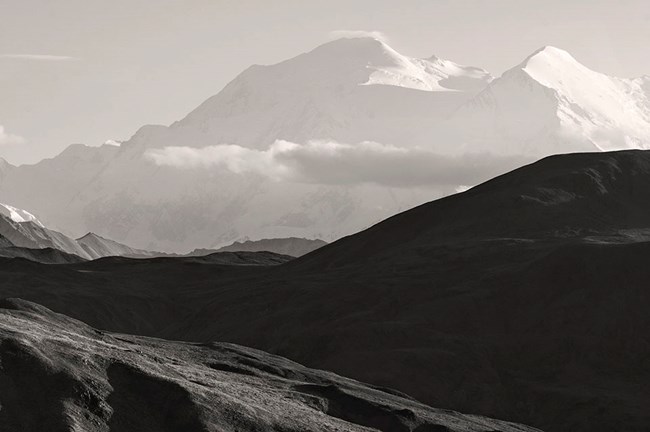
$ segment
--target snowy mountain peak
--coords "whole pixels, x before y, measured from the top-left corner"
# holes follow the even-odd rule
[[[578,62],[569,52],[559,48],[552,46],[548,45],[540,48],[527,57],[522,64],[526,65],[531,62],[539,61],[543,60],[553,62]]]
[[[340,55],[344,54],[364,57],[367,58],[386,55],[400,55],[384,42],[376,38],[368,36],[369,37],[345,37],[333,40],[318,46],[306,54],[321,55]]]
[[[226,143],[254,148],[267,148],[277,139],[303,143],[312,139],[329,139],[351,143],[372,140],[382,142],[399,142],[409,127],[420,129],[445,116],[487,86],[493,77],[483,69],[463,66],[447,60],[413,58],[399,53],[384,42],[373,38],[363,37],[338,39],[319,46],[310,51],[273,65],[251,67],[242,72],[220,92],[208,99],[183,119],[173,124],[170,129],[142,130],[123,147],[177,146],[179,142],[195,147]],[[391,101],[400,101],[397,106]],[[402,120],[408,119],[409,126]]]
[[[470,91],[484,88],[493,78],[488,72],[480,68],[464,66],[438,57],[434,55],[424,59],[408,57],[399,53],[381,40],[369,37],[363,38],[347,38],[336,40],[320,46],[308,54],[314,55],[324,53],[335,57],[335,62],[344,62],[353,67],[358,71],[365,71],[363,85],[387,85],[427,91],[446,91],[455,90]]]
[[[545,86],[553,88],[566,88],[573,85],[585,75],[597,75],[606,76],[591,70],[580,63],[568,52],[558,48],[550,46],[546,46],[538,50],[528,57],[515,69],[521,69],[531,77]]]
[[[466,122],[471,117],[475,123],[474,134],[478,145],[498,146],[500,142],[513,144],[507,150],[524,154],[546,154],[564,151],[617,150],[633,148],[650,148],[650,86],[645,79],[621,79],[594,71],[583,65],[565,50],[546,45],[529,56],[522,62],[491,83],[488,88],[467,104],[456,116]]]
[[[20,223],[31,222],[41,227],[45,227],[34,215],[29,212],[25,210],[20,209],[7,204],[0,203],[0,214],[10,219],[14,222]]]
[[[101,240],[105,240],[104,238],[92,232],[89,232],[87,233],[81,237],[77,238],[76,241],[89,240],[94,240],[98,239]]]
[[[434,56],[427,59],[412,58],[398,52],[381,40],[370,37],[339,38],[321,45],[306,53],[272,66],[259,66],[250,68],[234,81],[266,81],[273,80],[276,85],[313,88],[370,85],[387,85],[429,91],[464,90],[469,87],[473,90],[484,87],[493,78],[489,73],[479,68],[463,66]],[[454,78],[459,78],[461,82],[454,82]]]

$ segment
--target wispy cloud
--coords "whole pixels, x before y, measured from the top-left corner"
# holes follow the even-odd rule
[[[46,61],[75,61],[80,59],[76,57],[66,56],[53,55],[33,54],[0,54],[0,58],[9,59],[23,60]]]
[[[471,154],[459,156],[446,156],[424,149],[395,147],[374,142],[363,142],[352,145],[328,141],[311,141],[305,144],[300,144],[279,140],[265,150],[251,149],[235,145],[218,145],[201,148],[175,146],[147,151],[145,156],[158,165],[189,169],[194,168],[217,168],[240,174],[253,173],[264,175],[277,180],[324,184],[347,184],[374,183],[388,186],[403,187],[433,185],[458,185],[477,184],[495,175],[503,173],[523,163],[522,158],[504,158],[486,154]]]
[[[337,30],[329,32],[328,36],[331,40],[343,38],[361,38],[368,37],[376,39],[387,43],[388,39],[386,35],[380,31],[353,30]]]
[[[17,135],[7,133],[2,125],[0,125],[0,145],[4,145],[19,144],[24,142],[26,140],[22,137]]]

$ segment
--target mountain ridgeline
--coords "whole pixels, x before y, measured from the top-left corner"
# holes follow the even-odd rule
[[[246,262],[253,264],[278,264],[312,251],[328,243],[318,239],[284,238],[237,242],[215,250],[207,249],[197,249],[187,254],[172,254],[136,249],[90,232],[76,240],[56,231],[46,228],[44,224],[29,212],[15,207],[0,203],[0,257],[29,259],[38,262],[51,264],[72,263],[108,257],[144,258],[167,257],[201,257],[212,256],[211,260],[229,262],[234,265]],[[254,255],[259,252],[259,257]]]
[[[491,180],[462,193],[431,202],[397,215],[358,234],[345,238],[293,264],[317,268],[340,266],[365,261],[382,261],[384,254],[389,263],[398,257],[405,262],[418,263],[425,257],[418,258],[418,251],[428,247],[459,242],[495,241],[513,239],[536,241],[580,238],[595,242],[602,241],[621,242],[650,240],[650,188],[644,186],[650,179],[650,153],[646,151],[633,150],[600,154],[590,153],[579,153],[551,156]]]

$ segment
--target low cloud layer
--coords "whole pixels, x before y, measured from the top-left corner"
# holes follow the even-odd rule
[[[348,184],[371,183],[397,187],[437,185],[472,185],[519,166],[525,162],[522,158],[510,157],[497,157],[487,154],[472,154],[460,156],[446,156],[422,149],[404,148],[372,142],[364,142],[352,145],[326,141],[311,141],[305,144],[299,144],[278,140],[266,150],[251,149],[235,145],[218,145],[201,148],[176,146],[150,150],[144,155],[159,166],[168,166],[183,169],[224,169],[237,174],[253,173],[270,177],[276,180],[326,184]]]
[[[1,124],[0,127],[0,145],[4,145],[19,144],[25,142],[24,138],[17,135],[9,134]]]

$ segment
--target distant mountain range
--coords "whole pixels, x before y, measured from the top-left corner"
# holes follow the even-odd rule
[[[297,238],[277,239],[266,239],[254,241],[237,242],[219,249],[197,249],[188,254],[179,255],[136,249],[90,232],[76,240],[47,228],[32,214],[24,210],[5,204],[0,203],[0,257],[18,257],[40,262],[57,264],[78,262],[106,257],[148,258],[159,257],[198,257],[216,254],[220,256],[227,252],[270,252],[281,256],[294,257],[301,256],[327,244],[321,240],[310,240]]]
[[[46,228],[37,218],[27,211],[15,208],[6,204],[0,204],[0,235],[13,246],[21,248],[36,249],[51,248],[86,259],[91,259],[92,257],[86,253],[82,247],[73,239],[59,232]],[[26,214],[30,217],[25,218]]]
[[[240,251],[255,252],[270,251],[276,253],[295,257],[299,257],[307,254],[321,247],[325,246],[327,242],[320,240],[314,240],[291,237],[293,238],[264,239],[256,241],[247,240],[242,242],[234,242],[233,244],[214,250],[202,249],[198,249],[188,254],[189,256],[204,255],[213,252],[242,252]]]
[[[433,56],[422,60],[402,55],[381,41],[370,38],[338,39],[274,66],[252,66],[185,117],[169,126],[144,126],[119,146],[88,147],[74,144],[55,158],[20,167],[0,162],[0,201],[33,211],[45,225],[75,238],[89,231],[137,249],[179,253],[197,248],[215,249],[248,238],[252,239],[296,237],[331,241],[363,229],[391,215],[440,196],[448,195],[545,155],[562,152],[644,148],[650,146],[650,76],[622,80],[590,70],[564,51],[546,46],[497,78],[477,67],[464,66]]]
[[[88,233],[76,241],[91,259],[101,258],[99,257],[118,256],[139,258],[142,257],[153,257],[164,255],[160,253],[136,249],[130,247],[109,239],[104,238],[93,233]]]

